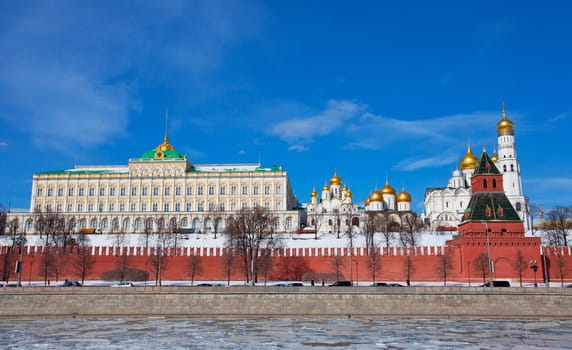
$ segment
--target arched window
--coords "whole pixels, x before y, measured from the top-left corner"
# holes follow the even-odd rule
[[[522,210],[522,206],[520,202],[517,202],[515,205],[516,208],[514,208],[518,211],[521,211]]]
[[[512,164],[510,165],[511,171],[514,171],[514,164]]]
[[[492,180],[493,188],[496,188],[497,186],[497,184],[496,179],[494,179]]]
[[[507,169],[506,165],[503,165],[503,172],[506,172],[507,170]]]
[[[487,184],[488,186],[487,181],[487,180],[486,177],[483,181],[483,187],[486,188],[488,187]]]

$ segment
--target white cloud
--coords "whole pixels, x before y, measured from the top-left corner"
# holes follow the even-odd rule
[[[239,155],[245,155],[247,153],[244,149],[240,149],[238,152]]]
[[[54,3],[45,3],[34,6],[12,6],[9,13],[0,14],[3,29],[0,33],[0,50],[3,54],[0,70],[0,90],[5,91],[0,97],[1,118],[30,136],[37,145],[66,151],[78,147],[90,147],[109,142],[127,129],[131,111],[139,105],[139,85],[153,83],[153,87],[184,85],[186,91],[192,90],[195,95],[201,95],[200,89],[215,91],[205,76],[222,65],[230,48],[256,31],[259,18],[265,17],[257,6],[234,2],[226,3],[218,1],[172,2],[164,4],[142,3],[137,6],[110,6],[104,3],[80,4],[74,1]]]
[[[0,147],[7,147],[8,145],[8,143],[3,141],[0,141]]]
[[[325,109],[308,117],[304,117],[296,116],[293,118],[281,121],[273,125],[269,133],[275,136],[290,144],[289,150],[303,151],[307,149],[307,145],[313,142],[315,138],[329,135],[336,132],[350,120],[355,117],[366,108],[366,106],[357,104],[351,101],[345,100],[329,100]]]
[[[412,171],[424,168],[440,167],[441,166],[451,164],[459,160],[459,154],[448,153],[426,158],[410,158],[402,160],[392,167],[392,170],[401,171]]]

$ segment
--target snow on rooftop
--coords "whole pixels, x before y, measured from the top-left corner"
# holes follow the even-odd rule
[[[227,171],[254,171],[260,168],[260,164],[194,164],[194,166],[197,170],[204,171],[224,172]]]

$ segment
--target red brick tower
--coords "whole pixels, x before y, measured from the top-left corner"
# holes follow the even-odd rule
[[[532,272],[528,265],[535,261],[540,266],[540,249],[541,239],[537,237],[525,237],[523,222],[505,194],[503,184],[503,176],[484,149],[479,162],[471,178],[472,195],[458,229],[459,237],[447,242],[448,246],[456,250],[456,256],[459,264],[457,268],[464,279],[483,279],[483,272],[477,263],[477,257],[482,254],[486,254],[492,262],[491,267],[493,278],[512,279],[513,283],[518,282],[521,276],[527,280],[532,276]],[[487,267],[486,280],[490,279]],[[487,250],[487,240],[491,246]]]

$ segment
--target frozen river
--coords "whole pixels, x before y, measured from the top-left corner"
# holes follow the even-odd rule
[[[0,320],[0,348],[5,349],[186,349],[190,348],[211,349],[295,349],[306,348],[369,349],[373,348],[386,349],[572,349],[572,320],[487,320],[465,319],[376,319],[354,318],[349,319],[331,318],[211,319],[171,318],[80,318],[58,318],[34,320]]]

